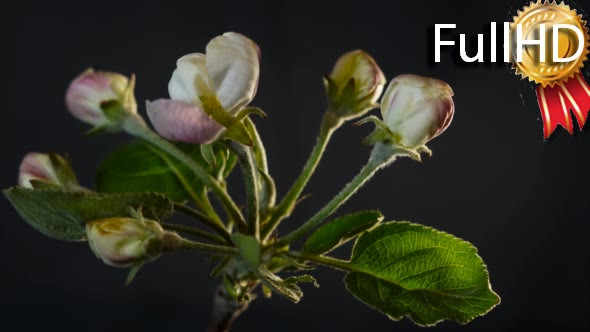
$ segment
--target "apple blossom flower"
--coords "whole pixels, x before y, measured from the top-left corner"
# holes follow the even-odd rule
[[[212,39],[206,47],[206,54],[194,53],[183,56],[177,62],[177,66],[168,85],[170,99],[161,99],[147,103],[147,109],[148,115],[156,131],[162,136],[170,140],[201,144],[211,142],[216,139],[224,127],[209,116],[203,101],[208,98],[217,100],[223,109],[231,115],[235,115],[253,99],[258,86],[260,51],[257,45],[250,39],[238,33],[228,32]]]
[[[330,101],[336,109],[337,112],[345,112],[344,116],[360,116],[372,108],[376,107],[376,102],[379,98],[383,90],[386,80],[384,75],[375,60],[367,53],[361,50],[355,50],[344,54],[337,61],[331,73],[327,78],[328,82],[328,93],[330,97]]]
[[[56,154],[47,154],[35,152],[31,152],[26,154],[21,163],[19,168],[18,185],[27,188],[32,189],[40,183],[51,186],[68,187],[82,188],[77,186],[77,180],[75,175],[72,170],[68,160]]]
[[[121,74],[109,72],[97,71],[89,69],[72,81],[66,93],[66,104],[69,111],[76,117],[82,121],[97,127],[103,127],[111,125],[115,122],[112,114],[105,112],[105,105],[109,102],[117,102],[117,112],[132,113],[137,113],[137,107],[133,93],[134,83],[134,78],[129,79]]]
[[[391,81],[381,101],[381,113],[386,126],[398,138],[397,143],[408,148],[419,148],[432,139],[443,133],[451,123],[454,113],[453,91],[447,83],[433,78],[422,77],[417,75],[406,74],[398,76]]]
[[[116,217],[88,222],[86,225],[86,232],[90,246],[96,256],[106,264],[115,267],[130,267],[137,266],[149,261],[156,259],[160,254],[161,238],[165,232],[157,222],[149,220],[140,220],[132,218]]]

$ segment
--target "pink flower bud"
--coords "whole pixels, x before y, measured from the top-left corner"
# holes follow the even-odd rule
[[[86,225],[86,232],[90,246],[98,258],[102,260],[105,264],[115,267],[132,267],[155,259],[161,254],[161,241],[164,231],[157,222],[149,220],[140,220],[129,218],[118,217],[88,222]]]
[[[386,81],[385,77],[375,60],[367,53],[361,50],[356,50],[343,54],[337,61],[328,79],[331,81],[333,91],[329,91],[332,104],[346,104],[338,106],[344,106],[347,110],[336,110],[341,112],[344,111],[359,116],[375,106],[375,102],[377,101],[381,94]]]
[[[32,189],[33,187],[30,181],[33,180],[41,181],[49,184],[60,185],[60,182],[57,175],[56,170],[53,165],[48,154],[44,154],[35,152],[29,152],[23,159],[20,165],[19,171],[18,182],[19,186]]]
[[[454,114],[453,91],[447,83],[436,79],[407,74],[398,76],[391,81],[381,101],[381,112],[384,122],[393,134],[399,137],[398,143],[409,148],[418,148],[445,131],[450,124]]]
[[[106,126],[112,123],[112,121],[102,108],[105,102],[115,101],[119,103],[123,112],[136,113],[137,108],[135,98],[133,94],[134,80],[130,80],[126,77],[118,73],[95,71],[89,69],[76,78],[70,85],[66,93],[66,104],[69,111],[77,118],[96,127]]]

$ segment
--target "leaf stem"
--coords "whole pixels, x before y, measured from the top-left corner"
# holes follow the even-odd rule
[[[200,180],[214,192],[219,198],[221,202],[228,210],[235,222],[239,225],[245,226],[245,222],[240,210],[224,188],[220,185],[218,181],[213,177],[200,165],[178,148],[149,129],[141,117],[137,115],[133,115],[126,118],[123,124],[123,128],[127,133],[145,140],[151,143],[164,151],[189,167]]]
[[[182,204],[174,203],[174,208],[175,210],[202,222],[209,227],[215,231],[225,239],[227,243],[231,243],[231,239],[227,230],[221,225],[211,219],[206,215],[197,210],[191,208]]]
[[[302,259],[307,261],[312,262],[331,267],[341,270],[346,271],[353,271],[352,267],[351,267],[349,262],[342,260],[326,256],[321,256],[311,255],[303,253],[298,253],[291,252],[285,254],[291,258],[298,259]]]
[[[328,110],[325,114],[320,128],[320,132],[315,145],[308,160],[299,176],[295,182],[277,207],[276,211],[272,214],[271,218],[262,232],[262,239],[266,241],[278,225],[283,219],[289,216],[305,187],[318,165],[329,141],[334,131],[340,127],[343,121]]]
[[[202,230],[194,227],[179,224],[164,223],[160,224],[166,229],[184,233],[191,234],[198,236],[202,238],[207,239],[217,244],[227,244],[226,240],[218,236]]]
[[[381,143],[376,144],[372,151],[368,162],[354,178],[328,203],[318,212],[301,226],[283,238],[278,241],[274,246],[278,248],[300,238],[322,223],[326,218],[334,212],[352,196],[364,184],[380,169],[393,162],[397,156],[395,148],[388,144]]]
[[[259,190],[257,174],[258,170],[255,163],[252,149],[249,148],[237,142],[231,140],[225,143],[237,156],[240,164],[244,180],[246,191],[246,204],[248,233],[255,236],[258,240],[260,238],[259,229],[260,220],[259,197]]]

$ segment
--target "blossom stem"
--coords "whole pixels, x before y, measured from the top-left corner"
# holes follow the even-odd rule
[[[216,244],[224,245],[228,243],[222,238],[218,236],[202,230],[194,227],[178,224],[162,223],[162,225],[165,229],[195,235],[213,242]]]
[[[160,157],[173,172],[180,182],[187,193],[192,199],[199,209],[200,209],[208,215],[213,222],[219,224],[217,225],[223,226],[223,222],[213,208],[207,196],[206,189],[202,188],[200,193],[195,192],[195,190],[190,186],[188,181],[166,154],[159,149],[154,148],[156,147],[149,146],[148,148],[155,154]],[[211,220],[202,218],[198,218],[198,220],[206,222],[206,224],[209,224]]]
[[[227,243],[232,243],[228,232],[225,227],[215,222],[206,215],[197,210],[191,208],[187,206],[181,204],[175,203],[174,208],[175,210],[202,222],[209,227],[215,231],[225,239]]]
[[[247,219],[248,233],[259,239],[260,236],[259,231],[260,218],[259,207],[259,190],[257,174],[258,170],[255,163],[252,149],[249,148],[235,141],[230,141],[226,144],[237,156],[240,164],[244,180],[246,191],[246,215]]]
[[[375,146],[372,151],[368,162],[354,178],[328,203],[324,207],[301,226],[289,234],[279,240],[274,247],[280,247],[300,238],[318,226],[329,216],[333,213],[353,195],[364,184],[380,169],[388,165],[393,162],[398,154],[394,147],[388,144],[379,142]]]
[[[272,214],[271,218],[264,229],[261,236],[264,241],[267,240],[278,225],[283,219],[289,216],[309,180],[313,174],[319,163],[330,139],[335,130],[340,127],[343,121],[331,111],[326,111],[320,128],[320,132],[315,145],[308,160],[298,178],[277,207],[276,211]]]
[[[163,245],[162,250],[164,252],[191,251],[209,252],[214,253],[234,255],[238,255],[238,250],[237,248],[224,245],[220,245],[208,244],[189,240],[181,237],[175,233],[167,232],[162,238]]]
[[[123,123],[123,128],[127,133],[147,141],[161,149],[190,168],[196,176],[218,196],[222,204],[226,207],[234,221],[240,226],[245,228],[245,222],[240,210],[224,188],[220,185],[218,181],[213,177],[200,165],[178,148],[148,128],[142,118],[134,114],[127,117]]]

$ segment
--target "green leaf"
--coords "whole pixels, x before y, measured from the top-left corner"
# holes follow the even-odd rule
[[[275,274],[270,271],[262,265],[259,265],[255,272],[260,279],[262,283],[273,291],[287,298],[297,304],[303,295],[303,293],[299,286],[294,282],[287,282]]]
[[[343,216],[330,221],[317,229],[305,242],[303,250],[305,253],[316,254],[326,253],[332,250],[354,238],[363,232],[374,226],[383,220],[383,215],[378,211],[363,211]]]
[[[217,163],[214,149],[212,144],[203,144],[199,146],[201,151],[202,156],[204,159],[210,166],[211,167],[215,168],[216,163]]]
[[[237,248],[242,258],[247,262],[250,267],[257,267],[260,263],[260,253],[261,255],[260,245],[258,241],[255,237],[238,233],[236,233],[231,236],[233,242]]]
[[[287,284],[295,284],[304,282],[309,283],[313,283],[314,287],[319,288],[320,286],[316,279],[313,276],[309,275],[299,275],[297,276],[293,276],[286,279],[283,281]]]
[[[394,222],[381,225],[370,231],[363,233],[358,239],[354,247],[351,260],[347,265],[350,272],[344,278],[347,290],[361,301],[385,314],[395,321],[407,316],[418,325],[430,326],[446,319],[466,323],[477,317],[486,313],[500,302],[498,295],[491,290],[485,264],[478,255],[476,248],[469,243],[453,236],[425,226],[403,222]]]
[[[153,192],[161,193],[176,201],[184,201],[190,197],[195,198],[204,188],[199,179],[185,166],[171,157],[167,156],[164,152],[153,146],[143,142],[135,142],[116,149],[100,164],[97,173],[96,183],[98,192],[117,193],[130,193]],[[207,169],[208,165],[201,155],[199,145],[179,145],[182,150]]]
[[[135,194],[103,194],[76,192],[69,192],[54,190],[35,190],[19,187],[13,187],[3,191],[4,195],[8,198],[21,217],[34,228],[49,237],[60,240],[73,241],[80,241],[85,239],[85,222],[113,217],[129,216],[128,207],[136,208],[141,207],[145,216],[150,219],[160,220],[168,218],[173,213],[173,204],[168,198],[162,195],[153,193]]]

